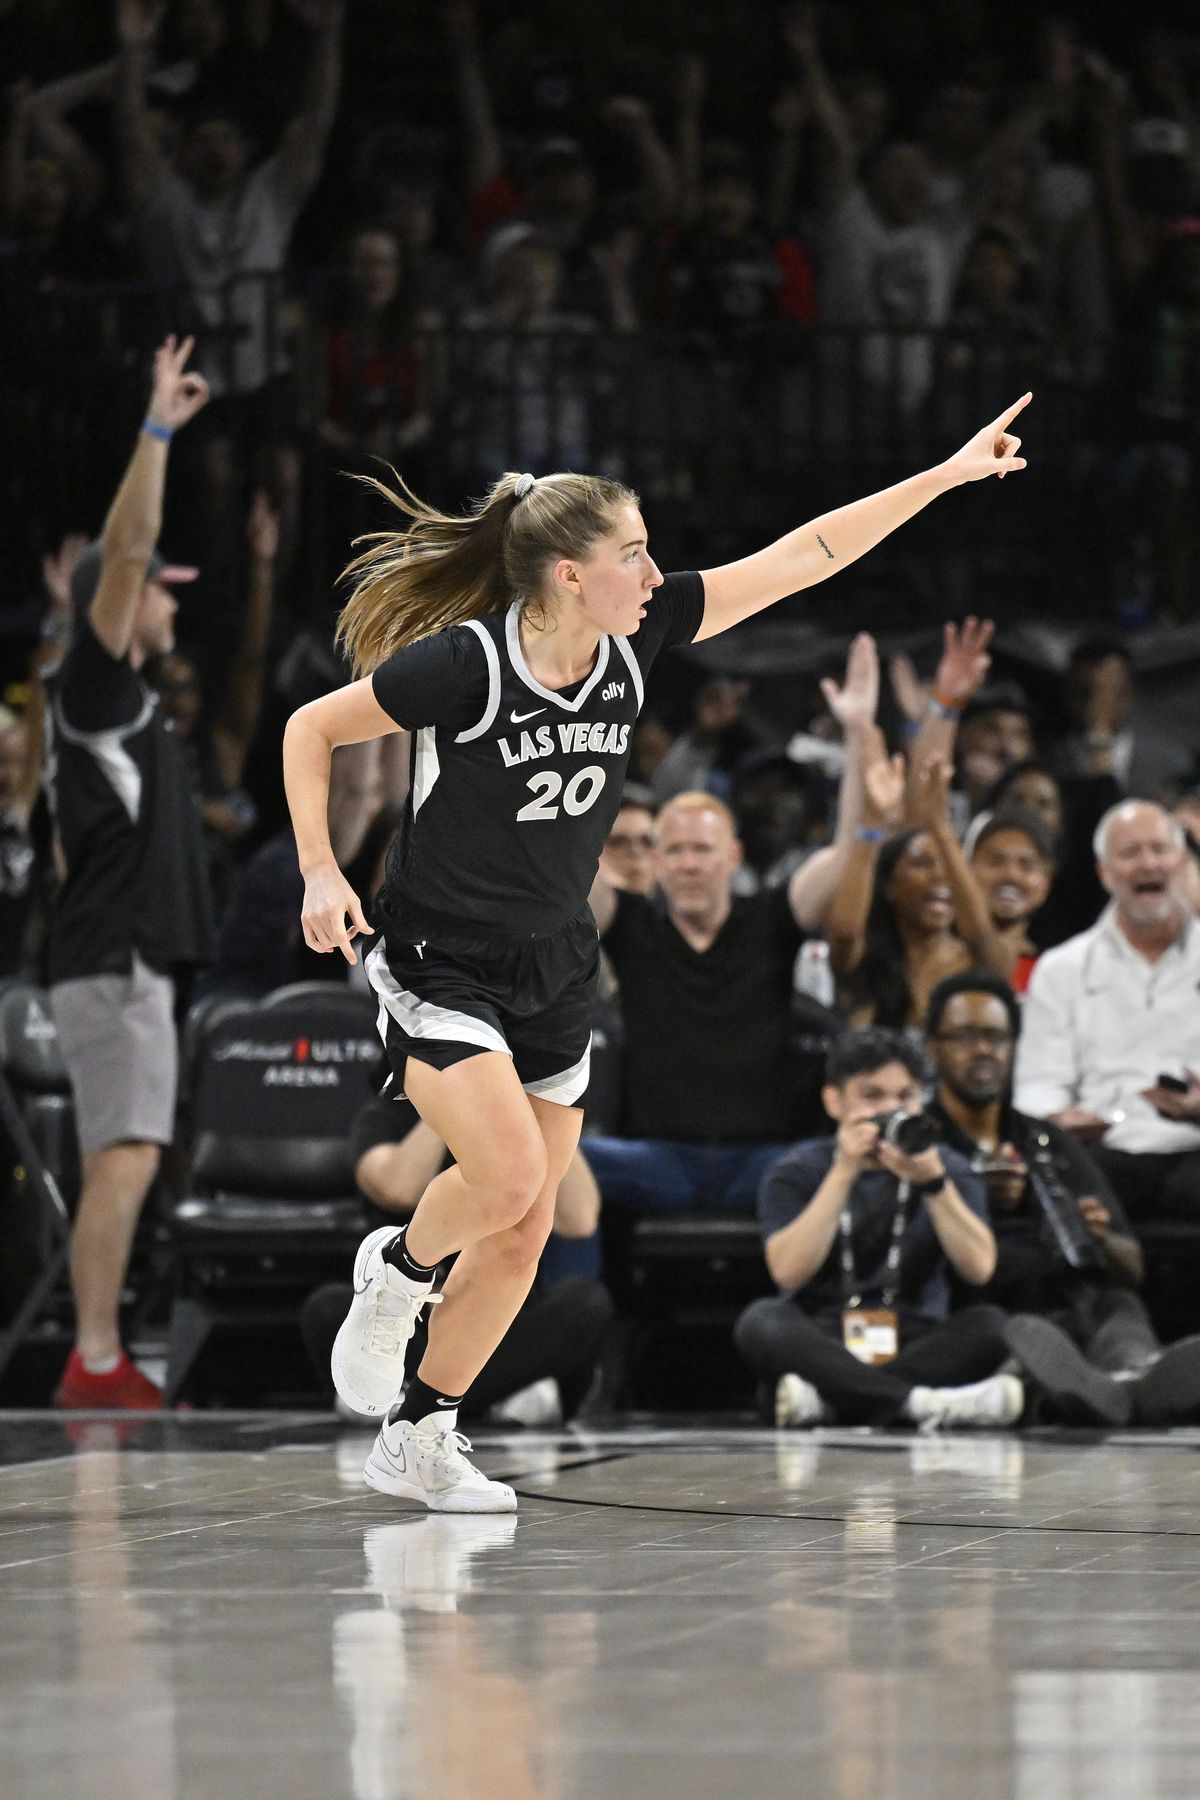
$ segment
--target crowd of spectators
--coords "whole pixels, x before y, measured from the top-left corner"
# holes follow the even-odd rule
[[[366,503],[334,474],[385,456],[440,500],[461,499],[499,468],[589,467],[634,479],[649,500],[788,488],[837,459],[888,466],[903,443],[955,439],[1031,383],[1040,387],[1043,470],[1055,445],[1067,488],[1095,530],[1113,609],[1187,619],[1195,614],[1195,312],[1200,249],[1195,36],[1142,17],[1109,38],[1063,14],[1033,9],[1017,21],[984,0],[955,9],[787,3],[632,15],[603,32],[583,5],[502,9],[453,0],[394,11],[376,0],[117,0],[112,13],[64,0],[38,9],[15,0],[2,17],[8,86],[0,176],[4,290],[22,359],[7,416],[44,444],[18,497],[66,528],[68,507],[100,509],[111,486],[90,427],[122,390],[132,341],[147,350],[169,328],[193,331],[215,399],[195,440],[176,532],[222,608],[240,580],[242,519],[252,488],[265,485],[280,520],[280,573],[321,595]]]
[[[1039,15],[1011,42],[990,8],[704,7],[597,35],[589,8],[495,15],[467,0],[420,8],[392,31],[392,9],[332,0],[118,0],[110,23],[80,33],[97,58],[75,71],[20,4],[0,12],[0,41],[27,75],[8,90],[0,190],[8,301],[31,348],[54,320],[89,321],[50,381],[38,355],[16,386],[49,425],[93,351],[140,395],[129,309],[154,293],[190,331],[211,397],[173,454],[163,538],[183,560],[153,577],[181,598],[176,632],[148,633],[137,670],[199,802],[206,926],[176,985],[177,1016],[204,994],[254,994],[337,972],[302,946],[295,844],[281,825],[276,748],[283,713],[343,678],[329,642],[295,607],[312,510],[341,552],[370,513],[339,474],[393,461],[413,487],[459,499],[508,466],[586,468],[635,478],[652,508],[776,466],[789,418],[893,456],[911,429],[961,436],[1035,376],[1075,396],[1074,422],[1117,407],[1123,457],[1080,469],[1117,521],[1125,589],[1177,620],[1192,616],[1200,145],[1192,38],[1149,26],[1105,54],[1067,18]],[[742,1317],[736,1340],[782,1422],[1012,1423],[1029,1394],[1063,1418],[1162,1421],[1200,1409],[1200,1356],[1156,1337],[1137,1236],[1146,1220],[1200,1221],[1200,773],[1196,742],[1156,726],[1123,637],[1082,632],[1052,687],[1015,680],[1002,626],[948,622],[936,667],[880,653],[872,636],[840,634],[845,663],[766,708],[756,680],[708,667],[651,696],[636,733],[630,784],[593,893],[620,1069],[564,1199],[563,1240],[593,1248],[568,1268],[599,1337],[611,1309],[597,1286],[605,1217],[669,1213],[759,1216],[778,1294]],[[67,877],[42,778],[47,700],[96,592],[97,488],[127,441],[103,449],[63,517],[36,516],[45,622],[0,715],[0,972],[46,979]],[[372,892],[408,786],[404,734],[337,752],[330,800],[333,847],[356,892]],[[358,1178],[369,1199],[400,1213],[444,1151],[413,1128],[364,1148]],[[895,1148],[879,1119],[928,1104],[943,1147]],[[896,1337],[888,1360],[845,1335],[849,1299]],[[75,665],[77,692],[56,688],[75,730],[99,731]],[[734,395],[730,434],[710,433],[712,388]],[[630,439],[621,422],[630,407],[654,422]],[[579,1361],[552,1371],[580,1398]]]

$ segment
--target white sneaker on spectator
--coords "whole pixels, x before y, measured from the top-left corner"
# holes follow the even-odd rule
[[[533,1429],[561,1424],[563,1419],[561,1395],[557,1381],[552,1376],[538,1380],[516,1391],[490,1409],[489,1418],[500,1425],[514,1423]]]
[[[507,1513],[516,1511],[517,1499],[513,1488],[487,1478],[465,1455],[472,1445],[462,1434],[423,1419],[418,1426],[406,1420],[384,1421],[362,1472],[368,1485],[380,1492],[423,1505],[433,1512],[464,1513]]]
[[[905,1404],[905,1414],[927,1432],[947,1427],[969,1426],[1001,1428],[1014,1424],[1020,1417],[1024,1406],[1024,1390],[1020,1381],[1012,1375],[998,1374],[983,1381],[958,1387],[933,1388],[917,1386],[912,1389]]]
[[[827,1422],[831,1416],[829,1409],[816,1388],[797,1374],[788,1372],[778,1379],[775,1394],[775,1420],[777,1428],[800,1427]]]
[[[399,1226],[387,1226],[374,1231],[363,1240],[356,1255],[353,1274],[354,1298],[336,1337],[331,1358],[331,1371],[337,1395],[355,1413],[375,1420],[387,1412],[403,1385],[405,1352],[422,1306],[440,1302],[432,1290],[432,1281],[418,1282],[383,1260],[383,1249],[397,1238]]]

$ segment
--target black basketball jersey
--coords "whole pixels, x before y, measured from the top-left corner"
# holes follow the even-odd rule
[[[430,932],[458,923],[499,938],[539,935],[562,927],[584,907],[619,804],[646,676],[659,650],[693,640],[704,613],[703,581],[696,572],[668,576],[647,602],[647,615],[631,638],[602,636],[592,672],[581,682],[559,692],[542,687],[528,668],[520,643],[517,606],[457,625],[406,647],[373,672],[373,689],[380,704],[397,723],[413,733],[412,784],[400,832],[389,856],[383,899],[384,922],[403,930],[410,924]]]
[[[214,932],[198,800],[182,749],[161,715],[155,697],[126,657],[111,657],[85,619],[79,622],[71,649],[50,685],[46,724],[46,786],[67,872],[49,932],[49,979],[53,983],[86,976],[129,973],[135,950],[151,967],[166,973],[212,960]]]

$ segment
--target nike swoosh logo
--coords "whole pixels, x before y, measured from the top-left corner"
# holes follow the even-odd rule
[[[443,1399],[437,1399],[434,1404],[439,1408],[455,1408],[461,1403],[457,1400]]]
[[[510,714],[510,720],[514,723],[522,723],[538,715],[546,709],[540,708],[524,714],[518,714],[514,709]]]
[[[381,1441],[380,1446],[385,1459],[397,1472],[406,1473],[406,1459],[403,1449],[394,1453],[387,1447],[386,1442]]]

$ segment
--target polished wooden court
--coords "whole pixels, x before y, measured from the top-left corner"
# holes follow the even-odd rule
[[[815,1800],[1131,1800],[1200,1797],[1200,1431],[1149,1437],[785,1434],[721,1425],[476,1438],[480,1463],[521,1491],[517,1517],[456,1519],[404,1513],[357,1481],[369,1438],[311,1414],[197,1415],[137,1421],[0,1414],[0,1794],[7,1800],[491,1800],[795,1796]]]

